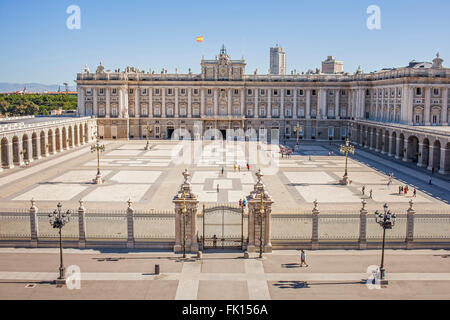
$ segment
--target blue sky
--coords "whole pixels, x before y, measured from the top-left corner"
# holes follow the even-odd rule
[[[260,73],[266,73],[269,66],[269,48],[277,43],[285,48],[287,55],[287,69],[302,72],[320,67],[320,62],[330,55],[344,61],[344,71],[354,72],[359,65],[367,72],[387,67],[404,66],[412,59],[431,61],[438,50],[446,66],[450,60],[450,20],[447,15],[450,10],[450,1],[444,0],[414,1],[401,0],[389,1],[363,0],[317,1],[283,0],[172,1],[64,0],[0,0],[0,32],[2,45],[0,51],[0,82],[38,82],[48,84],[68,82],[72,86],[77,72],[81,72],[86,63],[93,72],[101,59],[107,69],[125,68],[128,64],[147,71],[151,68],[159,73],[164,66],[169,73],[178,68],[179,72],[187,72],[189,67],[194,72],[200,72],[200,57],[214,58],[223,42],[233,59],[240,59],[244,54],[247,64],[246,73],[252,74],[256,67]],[[81,10],[81,30],[69,30],[66,26],[67,6],[77,4]],[[381,30],[369,30],[366,26],[367,15],[366,10],[369,5],[378,5],[381,10]],[[204,42],[200,44],[195,41],[196,35],[204,35]]]

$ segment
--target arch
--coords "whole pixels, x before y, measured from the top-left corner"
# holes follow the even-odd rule
[[[450,171],[450,142],[447,142],[444,152],[445,152],[443,160],[443,164],[441,160],[441,166],[440,173],[444,174],[448,174]]]
[[[10,149],[9,143],[7,137],[3,137],[1,141],[1,161],[2,167],[6,168],[10,168],[11,166],[11,165],[9,157],[9,147]]]
[[[407,142],[405,158],[409,161],[411,161],[415,163],[418,163],[419,159],[419,140],[416,136],[412,135],[410,137],[409,135]]]
[[[47,155],[47,151],[46,144],[45,135],[44,131],[41,131],[40,136],[40,144],[41,156],[45,156]]]
[[[389,153],[391,156],[396,154],[397,142],[397,134],[394,130],[391,135],[392,142],[391,143],[391,149],[390,147]]]
[[[56,145],[56,150],[57,152],[61,151],[61,144],[60,129],[58,128],[55,129]]]
[[[382,147],[382,152],[384,153],[388,153],[389,151],[389,138],[390,134],[388,130],[386,130],[384,134],[384,140],[383,144],[384,143]]]
[[[18,137],[16,136],[14,136],[12,141],[13,155],[13,163],[16,165],[20,165],[21,160],[20,157],[20,142]]]
[[[397,157],[398,156],[400,158],[404,158],[405,148],[404,142],[405,138],[403,133],[400,133],[399,138],[398,144],[399,142],[398,151]]]
[[[48,144],[47,142],[48,147],[48,151],[50,154],[54,154],[54,144],[53,133],[52,129],[49,129],[48,132]]]

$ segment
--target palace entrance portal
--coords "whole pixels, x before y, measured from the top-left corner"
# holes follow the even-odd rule
[[[203,207],[203,212],[200,217],[202,220],[202,228],[201,241],[203,245],[203,249],[228,249],[232,248],[239,249],[243,249],[247,239],[248,221],[247,217],[244,213],[244,208],[230,205],[218,205],[220,206]]]

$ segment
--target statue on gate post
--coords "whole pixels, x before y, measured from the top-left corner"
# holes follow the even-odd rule
[[[192,191],[192,184],[188,181],[190,174],[186,168],[182,173],[184,177],[184,182],[181,184],[180,189],[174,197],[173,202],[175,205],[175,239],[174,252],[197,252],[199,249],[198,239],[197,218],[198,203],[199,203],[197,196]]]
[[[271,235],[271,207],[273,203],[273,200],[265,189],[265,186],[261,180],[263,176],[260,168],[256,173],[257,179],[254,189],[247,198],[248,200],[248,235],[249,239],[247,247],[247,252],[255,252],[260,250],[264,252],[272,252]]]

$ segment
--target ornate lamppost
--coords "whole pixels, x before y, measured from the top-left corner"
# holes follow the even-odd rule
[[[389,282],[385,279],[384,258],[385,236],[386,229],[392,229],[392,228],[395,224],[396,220],[396,216],[395,214],[391,214],[390,210],[388,210],[388,205],[385,203],[383,206],[384,211],[385,212],[381,213],[377,210],[375,212],[375,220],[383,229],[382,252],[381,262],[380,267],[380,283],[385,285]]]
[[[55,281],[56,284],[65,284],[65,269],[63,263],[62,239],[62,228],[65,224],[69,222],[71,213],[70,209],[65,212],[61,212],[62,205],[59,202],[57,205],[57,209],[48,215],[50,224],[54,228],[59,228],[59,238],[60,254],[60,258],[59,277]]]
[[[297,124],[294,128],[294,132],[296,132],[297,138],[296,145],[295,149],[298,150],[299,146],[298,148],[299,142],[299,134],[303,132],[303,126],[300,126],[297,122]]]
[[[263,222],[263,217],[265,212],[263,200],[264,196],[264,193],[262,192],[259,194],[261,195],[260,212],[260,247],[259,258],[262,258],[263,246],[262,242]]]
[[[101,184],[105,181],[102,178],[100,170],[100,152],[102,152],[105,150],[105,146],[102,144],[100,144],[100,141],[96,133],[96,144],[95,142],[92,146],[91,144],[91,152],[97,152],[97,172],[96,176],[93,180],[93,183],[96,184]]]
[[[186,258],[186,216],[187,212],[186,203],[186,195],[184,191],[183,194],[183,208],[182,206],[183,222],[184,226],[183,231],[183,258]]]
[[[146,135],[147,141],[146,145],[144,149],[147,150],[151,150],[151,147],[149,141],[150,134],[152,131],[152,125],[151,127],[148,123],[146,127],[145,126],[147,133]]]
[[[355,150],[354,146],[350,144],[350,142],[348,138],[347,137],[345,145],[340,145],[340,153],[345,154],[345,172],[343,177],[340,181],[340,184],[346,185],[349,183],[348,174],[348,155],[349,153],[354,154]]]

